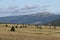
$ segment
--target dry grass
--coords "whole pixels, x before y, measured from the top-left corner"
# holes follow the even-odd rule
[[[58,27],[55,29],[54,30],[52,26],[51,25],[52,29],[48,29],[48,26],[43,26],[43,28],[41,29],[35,27],[37,26],[31,25],[32,26],[26,25],[29,27],[25,28],[19,28],[22,24],[17,26],[19,27],[15,29],[17,30],[15,32],[11,32],[10,30],[11,26],[16,26],[17,24],[8,24],[8,27],[5,27],[5,24],[0,24],[0,40],[60,40],[60,27]]]

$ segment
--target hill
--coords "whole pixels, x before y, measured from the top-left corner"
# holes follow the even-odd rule
[[[54,20],[50,22],[48,23],[52,25],[60,26],[60,19],[56,20]]]
[[[60,19],[60,15],[56,15],[49,12],[39,12],[41,13],[37,13],[28,15],[20,15],[14,16],[2,17],[0,18],[0,22],[9,23],[13,23],[22,24],[20,23],[29,24],[44,24],[50,22],[50,21]]]

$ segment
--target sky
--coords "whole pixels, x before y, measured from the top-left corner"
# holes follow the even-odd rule
[[[50,12],[57,13],[55,14],[60,14],[60,0],[0,0],[0,11],[2,7],[2,9],[4,9],[12,7],[15,7],[22,8],[26,6],[39,6],[41,9],[41,7],[46,10]],[[0,13],[3,17],[4,15]],[[11,14],[10,14],[8,15],[13,15]],[[6,15],[6,14],[5,13],[5,15]]]

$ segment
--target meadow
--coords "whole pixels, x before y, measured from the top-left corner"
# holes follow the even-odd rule
[[[7,24],[7,26],[6,28],[6,24],[0,24],[0,40],[60,40],[60,26],[56,26],[55,30],[54,27],[55,26],[42,26],[42,27],[41,29],[39,24],[37,29],[37,26],[36,26],[32,24],[28,25],[30,24],[24,24],[24,26],[27,26],[25,27],[20,28],[22,27],[20,26],[23,26],[23,24]],[[10,31],[10,30],[13,25],[15,27],[15,31]],[[16,26],[17,26],[17,27],[16,28]],[[49,28],[50,27],[52,28]]]

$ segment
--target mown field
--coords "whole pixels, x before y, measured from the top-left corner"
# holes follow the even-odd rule
[[[6,24],[0,24],[0,40],[60,40],[60,27],[58,26],[57,25],[55,30],[54,27],[55,26],[42,26],[41,30],[40,28],[36,28],[38,27],[34,25],[32,25],[25,24],[24,26],[28,26],[26,28],[24,27],[21,28],[19,27],[24,25],[20,24],[7,24],[8,26],[7,27],[5,26]],[[15,28],[15,31],[10,31],[10,30],[12,26],[16,27],[17,25],[17,28]],[[40,27],[40,26],[41,25],[37,26]],[[48,28],[51,27],[51,29]]]

